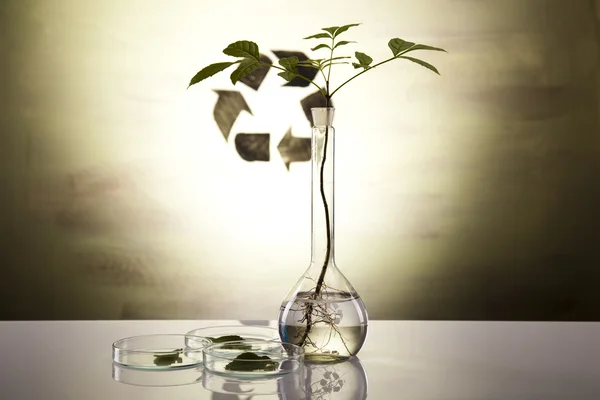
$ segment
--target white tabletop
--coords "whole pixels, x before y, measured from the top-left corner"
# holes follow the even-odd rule
[[[123,337],[155,333],[184,333],[192,329],[213,325],[229,325],[240,321],[217,321],[117,321],[57,322],[0,322],[0,352],[3,362],[0,377],[0,399],[5,400],[66,400],[175,399],[179,400],[274,399],[369,399],[519,400],[554,399],[575,400],[600,399],[600,323],[490,322],[435,322],[371,321],[367,341],[356,360],[342,364],[308,367],[302,380],[277,385],[278,394],[259,396],[251,393],[271,390],[268,382],[257,385],[237,385],[205,378],[201,370],[193,371],[196,383],[181,386],[161,387],[135,386],[115,381],[111,353],[111,343]],[[313,396],[305,394],[312,386]]]

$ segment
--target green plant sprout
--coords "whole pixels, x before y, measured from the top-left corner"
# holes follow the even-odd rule
[[[330,54],[325,58],[301,60],[295,56],[280,59],[278,65],[262,62],[258,45],[254,42],[246,40],[237,41],[227,46],[222,52],[227,55],[238,59],[235,61],[219,62],[207,66],[195,74],[189,83],[188,88],[232,66],[237,65],[236,69],[231,73],[230,78],[233,85],[259,68],[266,67],[280,70],[278,75],[288,82],[295,78],[303,79],[318,89],[325,99],[325,107],[330,107],[332,97],[341,89],[356,78],[382,65],[394,60],[407,60],[426,68],[439,75],[437,68],[423,60],[406,55],[415,51],[430,51],[447,52],[444,49],[423,44],[419,44],[398,38],[391,38],[387,44],[393,56],[373,64],[373,59],[365,53],[356,51],[354,61],[350,63],[351,56],[333,56],[340,47],[357,42],[345,40],[338,40],[338,36],[361,23],[352,23],[347,25],[322,28],[320,32],[303,38],[308,40],[319,39],[324,41],[311,49],[312,51],[325,50]],[[326,256],[312,296],[313,301],[320,298],[331,252],[331,221],[329,208],[324,189],[324,174],[329,132],[326,128],[323,143],[323,154],[320,166],[320,193],[325,213],[326,235]],[[333,65],[351,64],[357,72],[333,90],[330,84]],[[300,346],[312,342],[309,336],[312,325],[313,303],[306,303],[304,317],[300,322],[306,323],[306,328],[300,341]],[[318,70],[316,77],[320,75],[323,80],[321,85],[299,73],[298,67],[306,67]],[[337,331],[335,321],[324,310],[324,314],[333,328]]]
[[[349,64],[350,56],[334,56],[335,50],[342,46],[357,42],[344,40],[336,41],[337,37],[349,29],[361,25],[359,23],[322,28],[322,32],[303,38],[305,39],[324,39],[326,43],[321,43],[310,50],[314,51],[325,49],[329,51],[329,58],[309,59],[301,61],[295,56],[279,59],[279,66],[261,61],[258,45],[254,41],[242,40],[229,44],[222,52],[225,54],[239,59],[235,61],[220,62],[212,64],[200,70],[191,80],[188,87],[192,86],[234,65],[239,64],[237,68],[229,75],[233,85],[262,66],[282,70],[277,74],[287,81],[297,78],[303,79],[316,87],[326,100],[326,106],[328,107],[331,99],[340,89],[353,80],[364,73],[393,60],[400,59],[408,60],[418,64],[438,74],[440,73],[434,66],[420,59],[405,55],[408,53],[419,50],[441,51],[445,53],[444,49],[427,45],[415,43],[398,38],[389,39],[388,46],[392,52],[392,56],[375,64],[370,56],[361,52],[355,52],[356,62],[352,62],[352,66],[360,71],[341,84],[335,90],[331,90],[330,85],[332,66],[342,64]],[[297,69],[301,66],[317,69],[325,83],[321,86],[314,81],[302,75]]]

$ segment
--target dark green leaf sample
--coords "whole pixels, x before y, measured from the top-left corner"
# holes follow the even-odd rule
[[[154,364],[157,366],[166,366],[171,365],[177,363],[182,363],[183,361],[182,357],[183,349],[177,349],[174,351],[169,353],[161,354],[154,354],[155,359],[154,360]]]
[[[227,335],[216,338],[210,337],[206,337],[214,343],[220,343],[240,341],[246,340],[242,337],[237,335]],[[232,344],[227,344],[220,347],[222,349],[248,350],[252,349],[252,346],[239,343],[230,343]]]
[[[225,335],[227,336],[222,336],[217,338],[209,337],[206,338],[208,339],[214,343],[221,343],[233,341],[240,341],[245,339],[240,336],[236,335]]]
[[[279,364],[267,356],[260,356],[255,353],[249,352],[245,352],[236,357],[233,361],[226,365],[224,369],[231,371],[245,372],[266,371],[275,371]]]

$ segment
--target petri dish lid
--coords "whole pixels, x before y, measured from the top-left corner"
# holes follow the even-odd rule
[[[214,343],[205,347],[203,353],[203,363],[206,370],[216,375],[231,376],[243,379],[250,379],[277,376],[295,372],[304,365],[304,349],[295,345],[275,340],[268,340],[248,339],[219,343]]]
[[[194,367],[202,364],[203,360],[202,352],[205,347],[211,343],[206,339],[189,335],[177,334],[154,334],[152,335],[144,335],[125,338],[114,342],[112,348],[113,362],[125,367],[138,369],[153,370],[167,370]]]
[[[163,387],[178,386],[202,383],[204,370],[202,366],[165,370],[139,369],[126,367],[113,361],[112,366],[112,376],[115,381],[125,384],[137,386],[156,387]]]
[[[213,342],[216,340],[221,342],[225,341],[242,340],[254,339],[259,340],[280,340],[279,332],[276,328],[265,326],[232,325],[224,325],[222,326],[215,326],[207,327],[191,330],[186,334],[196,337],[203,337]]]

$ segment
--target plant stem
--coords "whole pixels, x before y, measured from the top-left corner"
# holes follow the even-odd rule
[[[333,91],[330,95],[331,96],[332,96],[345,85],[354,79],[368,71],[378,66],[393,60],[403,53],[402,53],[383,61],[376,64],[367,69],[365,69],[362,71],[353,76],[343,83]]]
[[[335,40],[333,37],[331,47],[329,64],[328,68],[328,72],[326,81],[327,91],[327,95],[326,97],[328,101],[331,96],[329,92],[329,85],[331,72],[333,60],[334,44]]]
[[[330,212],[324,188],[324,175],[325,165],[327,158],[327,150],[329,139],[329,126],[325,125],[325,131],[323,149],[323,154],[320,167],[319,176],[319,183],[320,193],[325,213],[326,235],[326,252],[325,257],[312,299],[316,300],[320,297],[331,253],[331,223]],[[330,56],[330,63],[326,80],[325,81],[325,107],[329,109],[331,100],[330,87],[330,76],[331,72],[333,55],[334,40],[332,37],[332,42]],[[306,323],[306,328],[299,345],[303,347],[312,327],[312,315],[314,303],[310,303],[307,307],[305,315]],[[323,93],[321,89],[319,90]]]
[[[329,206],[328,205],[324,190],[324,172],[327,152],[329,131],[328,126],[326,126],[325,131],[323,151],[323,156],[320,171],[320,191],[325,213],[326,235],[326,254],[319,278],[318,278],[314,296],[315,300],[319,296],[322,288],[330,257],[331,251],[331,226]],[[327,103],[329,103],[329,99],[327,99]]]
[[[315,299],[320,295],[331,253],[331,229],[330,212],[324,189],[324,173],[327,156],[327,151],[329,135],[329,126],[326,124],[325,129],[323,149],[323,155],[320,170],[320,180],[319,184],[320,188],[320,192],[324,208],[326,228],[326,253],[322,268],[316,285],[314,297]],[[327,95],[325,97],[327,109],[330,105],[331,96],[330,91],[330,78],[333,56],[334,40],[332,37],[332,41],[330,55],[330,63],[327,76],[326,85],[326,91]]]
[[[321,162],[319,174],[319,183],[320,193],[325,213],[326,235],[326,254],[316,286],[315,291],[312,296],[313,300],[317,300],[321,294],[322,289],[331,253],[331,243],[332,239],[331,234],[331,221],[330,212],[325,193],[324,186],[324,171],[327,158],[327,150],[329,139],[329,126],[325,126],[325,131],[323,149],[323,156]],[[298,345],[303,347],[312,327],[312,316],[314,303],[308,303],[305,313],[306,328]],[[330,96],[326,96],[326,107],[330,107]],[[329,82],[326,82],[327,94],[329,91]]]
[[[327,82],[327,79],[323,70],[324,69],[319,69],[319,72],[320,70],[322,77],[323,75],[323,79]],[[325,97],[327,98],[326,94]]]
[[[308,82],[313,85],[320,91],[323,96],[327,97],[328,94],[317,84],[314,81],[307,78],[300,74],[297,74],[296,76]],[[266,67],[275,68],[283,71],[287,71],[286,69],[273,64],[263,63],[265,62],[260,62],[261,65]]]

